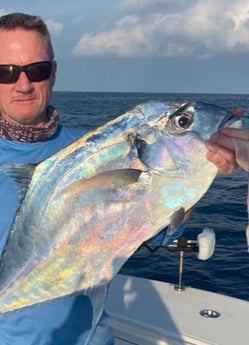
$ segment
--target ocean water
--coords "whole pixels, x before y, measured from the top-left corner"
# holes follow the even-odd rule
[[[193,241],[205,226],[213,228],[216,234],[216,248],[213,256],[208,261],[202,261],[197,259],[196,253],[185,253],[183,281],[184,285],[220,293],[249,301],[249,255],[246,244],[245,231],[247,224],[247,214],[246,207],[248,174],[238,168],[232,175],[217,177],[210,189],[197,205],[187,224],[187,228],[184,235]],[[173,101],[192,99],[221,105],[229,109],[233,109],[239,106],[244,107],[245,111],[244,122],[245,127],[249,129],[249,95],[199,94],[129,93],[62,92],[55,92],[52,103],[59,109],[63,123],[71,127],[93,129],[97,126],[143,102],[150,100]],[[178,253],[173,253],[162,248],[152,253],[147,248],[142,247],[133,255],[121,269],[120,273],[169,282],[174,284],[178,283]]]

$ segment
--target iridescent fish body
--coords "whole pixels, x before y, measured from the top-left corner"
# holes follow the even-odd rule
[[[150,102],[138,106],[86,135],[65,149],[38,165],[34,170],[30,183],[19,210],[0,262],[0,313],[4,313],[54,299],[109,282],[125,262],[143,242],[154,236],[168,225],[175,227],[181,224],[186,213],[202,197],[209,187],[217,173],[216,167],[206,159],[206,148],[204,143],[212,133],[234,121],[231,113],[220,107],[199,102],[172,103]],[[6,166],[10,174],[13,168],[18,175],[18,169],[25,171],[25,166]]]

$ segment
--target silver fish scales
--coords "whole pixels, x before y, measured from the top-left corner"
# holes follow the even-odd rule
[[[186,212],[200,199],[210,186],[217,172],[216,167],[206,159],[205,140],[220,127],[234,121],[231,113],[220,107],[199,102],[170,103],[150,102],[141,105],[100,127],[40,164],[35,168],[32,178],[15,221],[0,263],[0,312],[4,313],[67,295],[109,282],[125,262],[143,242],[154,236],[171,223],[180,225]],[[16,165],[7,169],[17,171],[26,167]]]

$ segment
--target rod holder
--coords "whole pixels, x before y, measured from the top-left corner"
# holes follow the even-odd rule
[[[178,284],[176,284],[174,288],[175,290],[180,292],[185,290],[185,288],[182,282],[183,281],[184,261],[184,255],[186,250],[188,251],[192,251],[196,250],[196,243],[194,246],[193,243],[189,243],[188,239],[185,237],[180,237],[176,243],[176,245],[175,250],[179,251],[179,269],[178,280]]]

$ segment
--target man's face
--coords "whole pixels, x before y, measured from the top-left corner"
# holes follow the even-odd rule
[[[47,121],[46,110],[51,98],[52,90],[55,81],[56,65],[53,62],[52,73],[49,79],[39,82],[31,82],[23,71],[15,84],[4,84],[0,83],[0,112],[3,118],[10,123],[14,123],[32,125],[37,127],[41,126]],[[50,60],[51,58],[47,45],[42,35],[34,31],[29,31],[19,28],[11,31],[0,30],[0,65],[7,64],[18,65],[22,66],[37,62]]]

